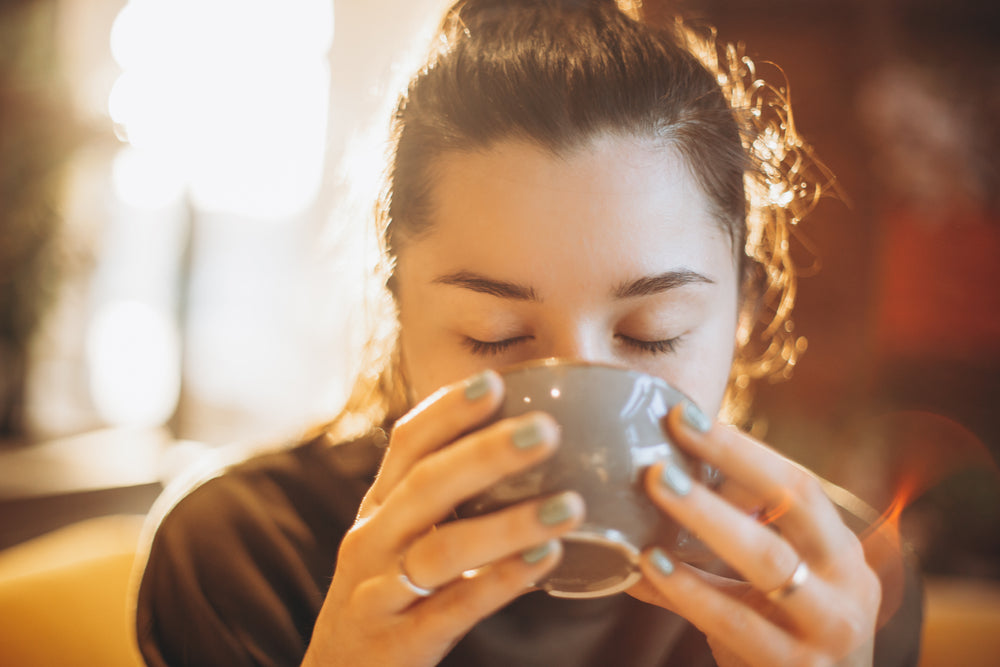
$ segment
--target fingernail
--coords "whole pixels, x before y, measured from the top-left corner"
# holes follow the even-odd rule
[[[671,575],[674,571],[675,567],[672,561],[660,547],[655,547],[650,554],[650,561],[660,574],[667,576]]]
[[[685,496],[691,491],[692,485],[692,481],[685,471],[678,465],[674,463],[668,463],[663,469],[660,478],[661,483],[671,491],[678,496]]]
[[[531,420],[517,427],[511,435],[514,446],[522,450],[531,448],[543,442],[545,435],[544,427],[536,418]]]
[[[696,431],[701,433],[705,433],[710,429],[712,424],[708,417],[691,401],[685,401],[683,407],[682,413],[683,421],[690,427]]]
[[[538,518],[542,524],[550,526],[556,525],[570,519],[574,513],[574,509],[569,491],[546,500],[539,508],[538,513]]]
[[[555,546],[555,540],[549,540],[549,541],[522,552],[522,559],[529,564],[534,564],[542,560],[552,552]]]
[[[491,371],[485,371],[467,380],[465,385],[464,392],[466,399],[472,401],[479,399],[486,395],[490,392],[491,386],[490,379],[491,375]]]

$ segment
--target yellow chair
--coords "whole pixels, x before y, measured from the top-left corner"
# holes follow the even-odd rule
[[[127,592],[143,516],[112,516],[91,519],[65,527],[0,552],[0,665],[15,667],[136,667],[142,664],[132,646],[132,615],[127,606]]]
[[[143,516],[114,516],[85,520],[0,552],[0,665],[7,667],[140,667],[142,662],[133,649],[132,613],[128,606],[128,589]],[[1000,664],[1000,583],[960,578],[929,578],[925,588],[925,617],[920,667],[995,667]]]
[[[925,583],[924,631],[922,636],[920,667],[997,667],[1000,663],[1000,582],[969,578],[928,578]]]

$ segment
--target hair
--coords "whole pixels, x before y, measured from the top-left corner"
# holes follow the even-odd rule
[[[386,184],[375,214],[384,261],[380,268],[388,307],[378,313],[393,318],[394,262],[401,248],[433,225],[432,193],[436,162],[448,153],[486,150],[505,140],[523,140],[559,156],[606,134],[647,138],[679,152],[707,199],[713,215],[730,238],[742,281],[743,310],[723,417],[737,423],[747,418],[752,380],[776,374],[788,376],[805,341],[794,336],[790,313],[796,290],[789,246],[790,230],[816,201],[824,187],[811,178],[814,172],[828,175],[796,133],[784,91],[757,79],[754,63],[730,45],[721,54],[711,31],[701,36],[681,23],[660,27],[642,23],[635,5],[621,6],[613,0],[459,0],[447,12],[426,63],[399,98],[392,121],[392,151]],[[367,427],[400,417],[409,406],[398,353],[398,331],[393,329],[371,339],[365,364],[339,421]]]

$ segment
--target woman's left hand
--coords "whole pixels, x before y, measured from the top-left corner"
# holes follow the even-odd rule
[[[681,615],[705,634],[719,665],[870,665],[881,594],[880,580],[867,563],[861,541],[845,524],[813,475],[737,429],[710,423],[689,403],[674,407],[666,420],[673,442],[693,456],[719,469],[726,480],[716,492],[688,477],[679,467],[659,464],[650,468],[646,481],[649,496],[666,513],[693,532],[748,583],[725,580],[672,560],[664,549],[653,548],[642,557],[643,580],[629,591],[633,596]]]

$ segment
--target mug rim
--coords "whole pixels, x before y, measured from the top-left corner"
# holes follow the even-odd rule
[[[505,366],[492,368],[502,377],[511,374],[538,368],[592,368],[619,371],[635,378],[649,378],[663,388],[676,392],[686,401],[698,405],[695,401],[683,390],[659,376],[631,368],[606,362],[596,362],[574,359],[567,357],[544,357],[518,362]]]

